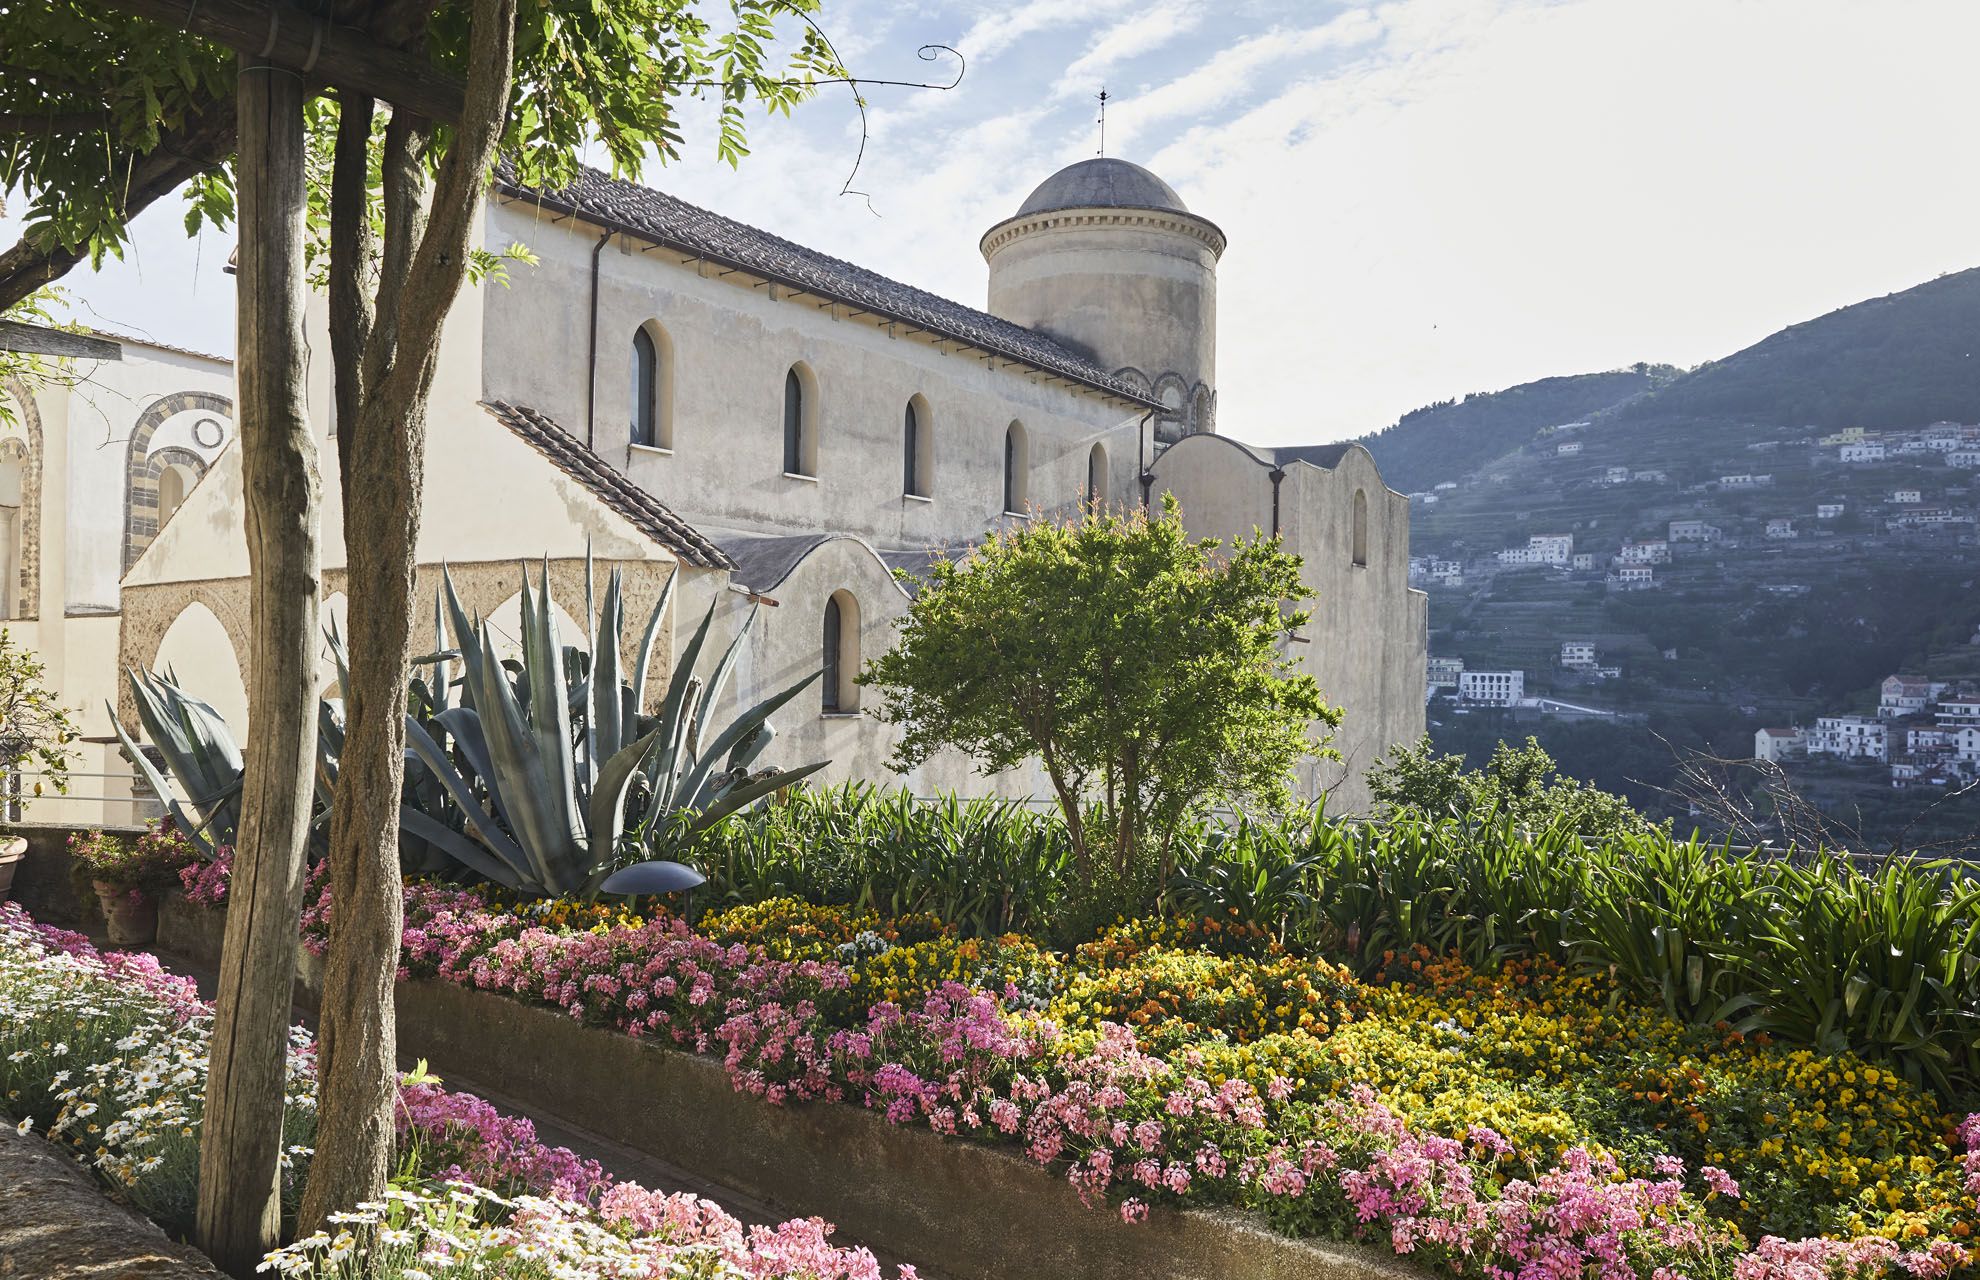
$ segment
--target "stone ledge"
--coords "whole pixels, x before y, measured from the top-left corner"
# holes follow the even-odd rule
[[[996,1280],[1042,1274],[1086,1280],[1425,1280],[1425,1272],[1374,1248],[1287,1238],[1238,1211],[1155,1209],[1143,1224],[1128,1225],[1109,1209],[1085,1207],[1067,1182],[1008,1151],[889,1124],[878,1113],[846,1104],[772,1106],[734,1090],[720,1062],[600,1028],[582,1026],[559,1012],[441,981],[419,980],[398,985],[397,1008],[401,1052],[425,1056],[443,1079],[454,1070],[573,1125],[601,1133],[747,1195],[822,1216],[847,1233],[954,1280]],[[210,965],[217,958],[225,915],[170,899],[161,914],[160,947]],[[318,965],[305,952],[301,982],[312,1005]]]
[[[171,1242],[157,1226],[132,1209],[109,1198],[98,1183],[62,1149],[39,1137],[16,1134],[11,1126],[0,1126],[0,1276],[40,1280],[139,1280],[224,1280],[221,1273],[196,1249]]]

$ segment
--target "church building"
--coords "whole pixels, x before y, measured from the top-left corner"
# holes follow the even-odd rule
[[[514,631],[522,562],[550,561],[553,592],[565,608],[580,608],[584,553],[625,572],[629,615],[641,618],[671,573],[681,581],[661,649],[683,643],[712,601],[721,638],[755,615],[729,697],[745,705],[822,667],[821,687],[774,717],[776,763],[833,760],[819,781],[897,781],[886,766],[895,731],[875,718],[853,676],[891,641],[919,569],[1015,522],[1069,513],[1088,503],[1158,504],[1171,492],[1198,536],[1281,535],[1316,593],[1312,623],[1286,643],[1347,718],[1332,743],[1343,759],[1307,763],[1301,789],[1339,812],[1366,808],[1366,767],[1424,731],[1426,597],[1408,586],[1408,499],[1388,489],[1360,446],[1248,447],[1221,430],[1216,387],[1216,274],[1226,236],[1146,168],[1106,157],[1056,172],[980,240],[989,278],[985,308],[964,306],[624,180],[587,170],[570,188],[546,192],[498,178],[481,217],[483,245],[526,244],[538,261],[509,266],[507,284],[469,285],[446,325],[432,400],[420,556],[423,590],[448,566],[469,608]],[[238,457],[226,413],[213,410],[228,447],[199,455],[183,479],[125,483],[119,528],[148,508],[152,521],[121,577],[115,662],[165,669],[221,707],[242,706],[248,596]],[[309,400],[323,455],[326,624],[361,585],[345,574],[327,361],[315,366]],[[901,782],[921,796],[946,790],[1044,797],[1049,789],[1028,769],[986,778],[961,757],[937,757]],[[133,438],[127,476],[172,474]],[[560,617],[565,643],[583,643],[583,627]],[[161,482],[173,486],[170,519],[158,508]],[[69,502],[110,499],[100,488]]]

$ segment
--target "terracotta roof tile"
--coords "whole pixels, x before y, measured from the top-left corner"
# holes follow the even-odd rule
[[[731,569],[734,564],[721,548],[549,417],[532,408],[496,401],[482,404],[493,416],[609,507],[685,562],[699,567]]]
[[[524,186],[506,174],[496,178],[496,190],[511,198],[583,217],[599,224],[888,317],[1147,407],[1159,407],[1145,392],[1039,332],[892,279],[627,180],[586,167],[569,187],[553,191]]]

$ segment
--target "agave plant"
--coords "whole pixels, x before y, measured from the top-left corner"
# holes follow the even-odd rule
[[[407,723],[408,786],[401,812],[403,832],[472,873],[516,890],[544,895],[666,892],[699,882],[699,874],[675,861],[650,858],[620,867],[626,857],[678,849],[720,819],[824,767],[824,762],[787,770],[752,768],[773,737],[767,719],[818,677],[817,672],[760,702],[717,731],[711,719],[755,616],[753,610],[705,684],[693,674],[713,624],[713,604],[683,651],[656,716],[639,711],[660,623],[678,582],[670,577],[646,623],[629,683],[620,660],[625,621],[621,577],[615,569],[595,616],[590,657],[560,644],[546,566],[537,586],[523,576],[521,660],[507,663],[496,655],[486,620],[466,613],[448,575],[436,601],[436,630],[442,647],[428,660],[435,678],[417,683]],[[460,666],[458,705],[452,702],[449,668]],[[450,622],[458,645],[445,648],[446,622]]]
[[[126,732],[113,706],[109,718],[125,753],[167,807],[177,827],[189,837],[205,857],[212,858],[220,846],[233,844],[237,834],[243,773],[242,754],[223,717],[211,705],[187,694],[176,682],[176,673],[162,675],[127,669],[139,720],[152,743],[156,745],[186,801],[182,803],[163,775]]]

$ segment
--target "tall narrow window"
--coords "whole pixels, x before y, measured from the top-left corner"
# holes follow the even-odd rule
[[[643,327],[635,331],[632,347],[631,386],[631,442],[636,445],[653,446],[659,444],[658,419],[658,391],[660,382],[659,355],[651,334]]]
[[[794,366],[787,374],[784,401],[784,470],[786,474],[804,474],[805,447],[804,432],[804,391],[802,379]]]
[[[837,595],[826,601],[823,619],[822,649],[823,671],[821,683],[823,712],[835,712],[840,710],[841,658],[841,647],[843,632],[842,610]]]
[[[857,711],[859,705],[857,677],[861,666],[860,639],[860,606],[849,591],[839,590],[828,599],[824,608],[822,631],[822,670],[821,710],[826,713],[845,713]]]
[[[1003,510],[1008,513],[1021,513],[1029,499],[1028,488],[1028,444],[1022,424],[1014,421],[1007,428],[1004,453]]]
[[[157,503],[157,525],[161,530],[184,501],[194,481],[185,467],[178,464],[164,466],[158,478]]]
[[[1097,510],[1107,499],[1107,459],[1104,446],[1096,442],[1089,454],[1087,473],[1086,496],[1089,507]]]
[[[1352,504],[1352,565],[1365,567],[1368,562],[1368,524],[1367,501],[1365,491],[1357,490],[1354,494]]]
[[[905,408],[903,469],[903,493],[912,496],[925,496],[921,487],[920,464],[921,443],[920,438],[921,425],[914,402],[910,399]]]

